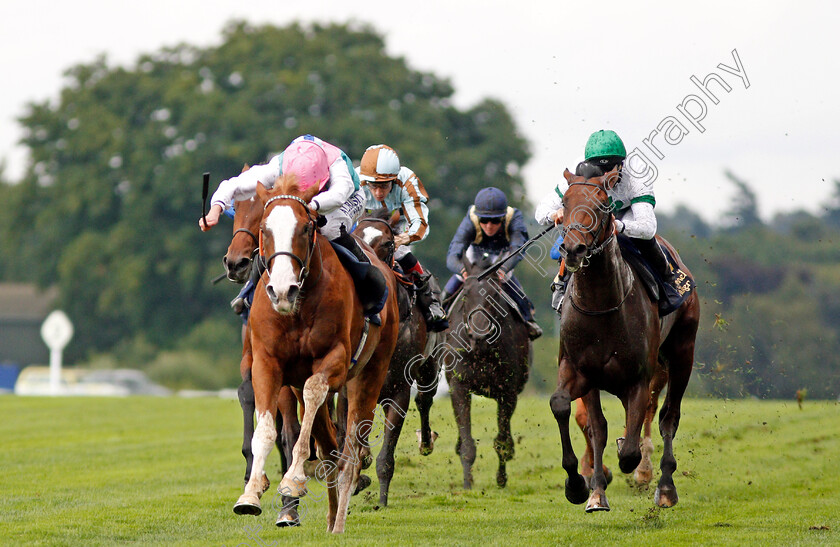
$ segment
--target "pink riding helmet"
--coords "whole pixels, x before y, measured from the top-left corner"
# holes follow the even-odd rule
[[[322,191],[329,178],[329,166],[326,153],[317,143],[307,140],[300,140],[289,145],[284,152],[281,166],[283,174],[295,174],[300,190],[304,191],[316,183]]]

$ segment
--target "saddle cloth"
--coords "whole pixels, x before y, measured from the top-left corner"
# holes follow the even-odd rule
[[[665,283],[659,274],[642,256],[640,252],[632,242],[629,237],[619,234],[617,238],[623,258],[628,262],[641,280],[653,302],[658,302],[660,317],[668,314],[679,308],[695,288],[695,282],[686,272],[682,270],[668,249],[657,242],[664,253],[675,274],[673,283]]]

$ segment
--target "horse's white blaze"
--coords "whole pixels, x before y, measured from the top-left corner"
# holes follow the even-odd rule
[[[382,231],[377,228],[373,227],[366,227],[362,232],[362,239],[371,246],[375,239],[384,235],[383,231]]]
[[[296,227],[297,220],[290,206],[276,206],[266,219],[266,231],[273,237],[274,247],[274,252],[283,251],[293,253],[292,242]],[[286,297],[290,286],[298,281],[293,268],[292,258],[287,255],[279,255],[272,260],[269,272],[269,285],[280,300],[279,306],[284,309],[292,308]]]

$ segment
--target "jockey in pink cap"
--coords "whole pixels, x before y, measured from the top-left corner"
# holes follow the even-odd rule
[[[360,181],[351,161],[345,153],[337,147],[311,135],[305,135],[295,139],[282,153],[275,156],[266,164],[256,165],[237,176],[222,181],[211,199],[211,208],[206,216],[207,224],[206,229],[203,220],[199,220],[199,226],[203,231],[215,225],[223,211],[232,206],[234,201],[254,197],[258,182],[270,190],[278,178],[285,173],[295,173],[300,188],[305,189],[317,183],[321,191],[309,202],[310,209],[323,215],[327,222],[320,230],[322,235],[348,249],[361,261],[368,261],[356,240],[349,234],[353,225],[363,213],[366,200],[364,192],[360,188]]]
[[[348,156],[339,148],[311,135],[305,135],[295,139],[283,152],[271,158],[268,163],[253,166],[239,175],[222,181],[211,199],[211,207],[206,216],[206,228],[203,219],[199,219],[199,227],[205,231],[216,225],[222,212],[232,206],[235,201],[249,199],[256,194],[256,185],[260,184],[270,189],[282,174],[294,174],[302,190],[317,184],[321,190],[309,203],[310,209],[324,216],[327,223],[320,228],[321,234],[348,250],[361,262],[370,262],[350,232],[354,224],[363,214],[366,201],[365,193],[360,188],[360,180]],[[251,281],[231,304],[237,313],[244,309],[246,296],[254,287]],[[371,266],[368,270],[369,282],[384,285],[385,281],[378,269]]]

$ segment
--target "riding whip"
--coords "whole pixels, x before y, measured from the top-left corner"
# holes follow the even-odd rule
[[[209,189],[209,185],[210,173],[206,171],[203,175],[202,203],[202,217],[204,224],[205,229],[209,228],[208,227],[206,219],[206,202],[208,194]]]
[[[478,280],[481,281],[494,273],[510,259],[526,250],[530,246],[556,227],[553,224],[526,242],[516,250],[503,259],[492,265],[478,276]]]

